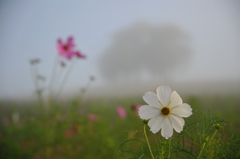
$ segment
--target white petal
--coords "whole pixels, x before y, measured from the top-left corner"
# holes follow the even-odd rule
[[[148,126],[149,124],[150,129],[153,133],[157,133],[162,127],[163,122],[164,118],[162,115],[159,115],[153,118],[148,121]]]
[[[160,102],[163,104],[161,105],[168,106],[169,104],[169,103],[172,92],[171,88],[168,86],[160,86],[162,87],[158,87],[156,91]]]
[[[155,117],[160,114],[160,110],[153,107],[152,106],[144,105],[145,106],[141,106],[139,109],[138,113],[141,119],[150,119]]]
[[[190,117],[188,116],[192,115],[192,109],[188,104],[184,103],[182,104],[177,106],[171,109],[171,114],[173,114],[180,117]]]
[[[178,93],[175,91],[173,91],[171,95],[169,107],[172,108],[178,105],[182,104],[182,100]]]
[[[155,107],[156,108],[161,108],[162,107],[160,102],[159,101],[158,97],[157,96],[154,92],[148,92],[144,94],[143,98],[145,102],[151,106]]]
[[[161,135],[167,139],[172,136],[173,132],[173,127],[168,117],[164,117],[163,125],[162,126]]]
[[[182,131],[184,124],[184,120],[180,117],[174,115],[170,115],[168,116],[170,121],[172,124],[172,125],[176,132],[178,132],[178,133]]]

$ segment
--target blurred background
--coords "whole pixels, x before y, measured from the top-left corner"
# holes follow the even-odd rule
[[[66,1],[56,0],[49,1],[45,0],[38,1],[22,0],[0,0],[0,99],[29,99],[33,97],[34,88],[32,83],[29,60],[38,57],[41,61],[39,68],[40,73],[45,76],[48,84],[50,78],[55,57],[57,53],[56,44],[58,38],[66,39],[69,35],[73,36],[78,49],[87,56],[87,60],[80,60],[72,71],[62,96],[74,96],[89,80],[89,76],[94,76],[95,80],[87,94],[89,97],[142,95],[147,91],[153,90],[160,85],[168,85],[182,94],[199,94],[208,93],[215,94],[234,93],[240,95],[240,17],[240,2],[236,0],[222,1],[213,0],[195,1],[188,0],[178,1],[148,1],[138,0],[127,1],[93,0],[89,1],[77,0]]]
[[[138,108],[145,103],[141,96],[148,91],[154,91],[159,85],[168,85],[179,93],[185,103],[189,104],[193,110],[193,114],[188,118],[181,134],[174,133],[171,146],[165,146],[160,138],[160,131],[155,136],[147,130],[154,152],[158,157],[163,150],[158,146],[161,145],[170,150],[175,151],[177,158],[183,153],[181,158],[193,157],[200,153],[216,158],[239,158],[240,142],[239,136],[240,84],[240,1],[236,0],[221,1],[217,0],[204,0],[200,1],[184,0],[179,1],[147,0],[116,1],[107,0],[0,0],[0,158],[9,159],[27,158],[40,159],[65,159],[78,158],[91,159],[114,158],[118,159],[127,158],[151,158],[143,134],[143,124],[138,115]],[[76,47],[87,58],[69,60],[65,59],[66,68],[55,71],[55,79],[51,80],[55,60],[58,56],[57,43],[59,37],[65,42],[69,36],[73,36]],[[65,85],[61,81],[64,73],[74,60],[76,62]],[[222,128],[218,131],[220,136],[212,141],[217,129]],[[208,135],[215,129],[213,136]],[[183,151],[179,151],[180,143]],[[41,59],[37,65],[36,59]],[[32,82],[32,76],[37,80]],[[217,150],[212,149],[217,145]],[[172,153],[161,153],[168,155]],[[44,84],[44,88],[39,84]],[[186,156],[187,151],[190,155]]]

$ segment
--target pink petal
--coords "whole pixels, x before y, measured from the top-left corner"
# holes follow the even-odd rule
[[[126,119],[126,114],[125,110],[122,106],[118,106],[120,107],[117,107],[117,111],[119,116],[124,119],[125,117]]]
[[[72,57],[76,54],[74,52],[70,51],[68,52],[66,52],[66,58],[70,60],[72,59]]]
[[[88,119],[92,121],[98,121],[98,116],[94,114],[88,114]]]
[[[62,40],[59,38],[57,41],[58,45],[63,45]]]
[[[70,36],[67,40],[67,43],[65,43],[69,46],[67,47],[74,47],[75,46],[73,42],[73,37]]]
[[[142,105],[137,105],[136,108],[136,115],[140,117],[138,113],[140,108]]]
[[[82,54],[78,51],[74,53],[76,54],[75,55],[80,58],[86,58],[86,56]]]
[[[61,55],[64,55],[65,53],[65,52],[62,47],[63,46],[57,46],[58,53]]]

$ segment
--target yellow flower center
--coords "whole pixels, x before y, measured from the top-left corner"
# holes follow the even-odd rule
[[[162,108],[161,112],[163,113],[161,114],[168,115],[170,113],[170,109],[168,107],[164,107],[165,108]]]

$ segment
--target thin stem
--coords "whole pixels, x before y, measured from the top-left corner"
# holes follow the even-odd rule
[[[205,141],[200,152],[198,155],[197,159],[199,159],[202,154],[203,150],[205,149],[206,143]]]
[[[168,155],[168,159],[170,158],[171,150],[171,137],[169,140],[169,146]]]
[[[155,135],[156,147],[157,145],[157,150],[159,157],[161,155],[160,150],[158,148],[160,147],[158,143],[160,143],[159,137],[158,139],[155,133],[154,137]]]
[[[55,59],[53,65],[52,72],[49,84],[47,90],[48,88],[48,101],[46,107],[46,109],[50,108],[50,107],[52,104],[53,97],[54,91],[53,93],[54,89],[54,85],[56,82],[56,73],[58,69],[57,65],[59,60],[59,56],[58,53],[55,57]]]
[[[55,60],[53,66],[52,74],[51,75],[50,82],[48,87],[51,92],[53,88],[52,89],[52,85],[56,77],[55,78],[57,70],[58,57],[59,59],[58,55],[56,55]]]
[[[164,143],[161,145],[161,159],[164,159],[164,146],[165,146],[165,141],[164,141]],[[165,140],[165,139],[164,139]],[[164,144],[164,145],[163,144]]]
[[[61,83],[59,87],[60,87],[58,93],[57,98],[56,96],[56,100],[57,100],[59,96],[60,96],[65,85],[67,81],[71,71],[73,68],[76,62],[76,60],[71,63],[71,64],[68,68],[68,69],[65,74]]]
[[[63,69],[65,68],[61,68],[60,71],[59,69],[55,75],[56,80],[54,82],[52,88],[53,86],[53,92],[52,90],[53,94],[55,93],[54,90],[54,88],[56,92],[57,90],[60,86],[59,82],[60,83],[61,82],[63,71],[64,73]]]
[[[34,84],[35,90],[37,92],[35,92],[37,96],[38,102],[39,100],[39,105],[41,114],[44,113],[44,103],[42,97],[42,90],[44,89],[40,89],[38,75],[38,64],[34,64],[32,65],[31,66],[31,70],[32,80]]]
[[[35,68],[34,67],[36,66],[32,65],[31,65],[30,69],[31,67],[31,71],[32,81],[35,88],[35,90],[37,90],[37,86],[36,81],[37,83],[36,78]]]
[[[198,155],[197,159],[199,159],[200,158],[202,154],[205,149],[205,148],[208,144],[213,138],[216,134],[217,132],[217,131],[216,129],[214,133],[209,140],[205,141],[201,149],[201,150]]]
[[[152,159],[154,159],[154,158],[151,148],[148,138],[146,132],[146,124],[144,124],[144,133],[148,146]]]
[[[81,91],[79,96],[78,99],[78,103],[81,103],[83,101],[84,97],[89,89],[90,89],[90,85],[91,86],[93,82],[90,78],[89,81],[88,81],[83,89],[83,91]]]

